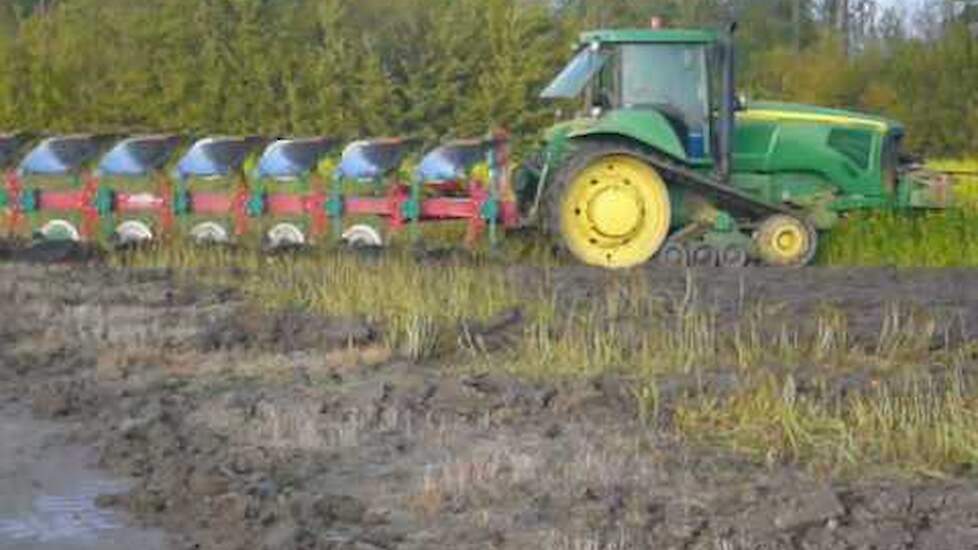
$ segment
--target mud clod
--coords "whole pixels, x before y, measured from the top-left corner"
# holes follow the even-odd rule
[[[365,346],[377,339],[377,331],[365,322],[337,319],[326,319],[303,313],[287,312],[271,316],[245,308],[206,323],[199,337],[199,351],[209,353],[239,349],[272,350],[285,354],[309,350],[323,350],[334,349],[344,345],[353,346]]]
[[[85,383],[76,380],[66,379],[48,381],[35,388],[31,394],[32,407],[35,415],[44,418],[52,418],[65,417],[79,412],[86,403],[88,396]]]
[[[845,515],[845,509],[841,501],[833,490],[826,488],[824,489],[816,490],[789,503],[775,516],[774,523],[778,529],[791,532],[816,526],[829,526],[830,522],[834,522]]]
[[[5,252],[0,244],[0,257],[15,261],[39,264],[79,263],[98,262],[103,261],[103,253],[96,248],[91,246],[69,241],[42,241],[27,247],[19,246],[10,246]]]

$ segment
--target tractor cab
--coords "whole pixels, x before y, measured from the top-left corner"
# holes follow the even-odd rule
[[[727,58],[721,34],[711,31],[689,30],[616,30],[585,33],[581,38],[578,53],[540,96],[544,99],[583,99],[583,119],[621,118],[622,114],[635,118],[649,130],[672,134],[659,137],[671,146],[666,149],[695,164],[712,163],[719,148],[717,141],[721,131],[720,124],[724,107],[721,103],[725,62]]]

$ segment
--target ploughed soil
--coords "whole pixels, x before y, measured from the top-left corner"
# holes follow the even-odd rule
[[[178,282],[169,271],[118,271],[95,262],[54,265],[9,261],[0,263],[0,401],[12,410],[30,408],[38,418],[70,421],[72,442],[95,448],[103,468],[135,481],[129,493],[99,498],[99,505],[124,510],[141,523],[167,531],[172,549],[428,549],[439,548],[564,549],[685,548],[706,550],[823,548],[968,550],[978,548],[978,481],[967,479],[821,479],[794,466],[760,465],[721,451],[689,447],[666,427],[641,421],[628,385],[612,377],[572,382],[526,382],[498,372],[461,374],[445,361],[414,365],[380,346],[378,329],[358,320],[321,318],[301,312],[266,313],[250,305],[233,289],[197,288]],[[945,312],[963,327],[978,325],[978,271],[812,270],[792,272],[766,270],[705,274],[697,298],[728,312],[752,295],[783,303],[792,314],[804,315],[829,300],[849,314],[855,336],[878,333],[889,303],[905,300]],[[582,268],[560,272],[556,283],[569,298],[585,300],[610,276]],[[684,273],[648,272],[657,292],[681,299],[688,288]],[[531,268],[519,268],[513,277],[540,276]]]

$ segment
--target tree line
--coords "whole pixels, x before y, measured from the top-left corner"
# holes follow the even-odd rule
[[[673,26],[716,26],[735,18],[740,22],[738,71],[742,88],[751,97],[809,102],[885,114],[908,123],[910,147],[923,153],[945,156],[978,155],[978,46],[969,2],[933,0],[917,13],[882,6],[875,0],[138,0],[9,0],[0,6],[0,128],[63,131],[165,131],[283,135],[327,134],[343,138],[397,134],[418,136],[430,141],[449,136],[480,135],[492,127],[505,127],[527,142],[553,120],[553,109],[536,96],[572,53],[570,48],[579,30],[596,27],[644,26],[652,15],[661,15]]]

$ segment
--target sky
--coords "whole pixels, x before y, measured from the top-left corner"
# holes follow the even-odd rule
[[[879,0],[880,4],[885,7],[898,6],[905,6],[909,8],[917,6],[921,4],[923,0]]]

